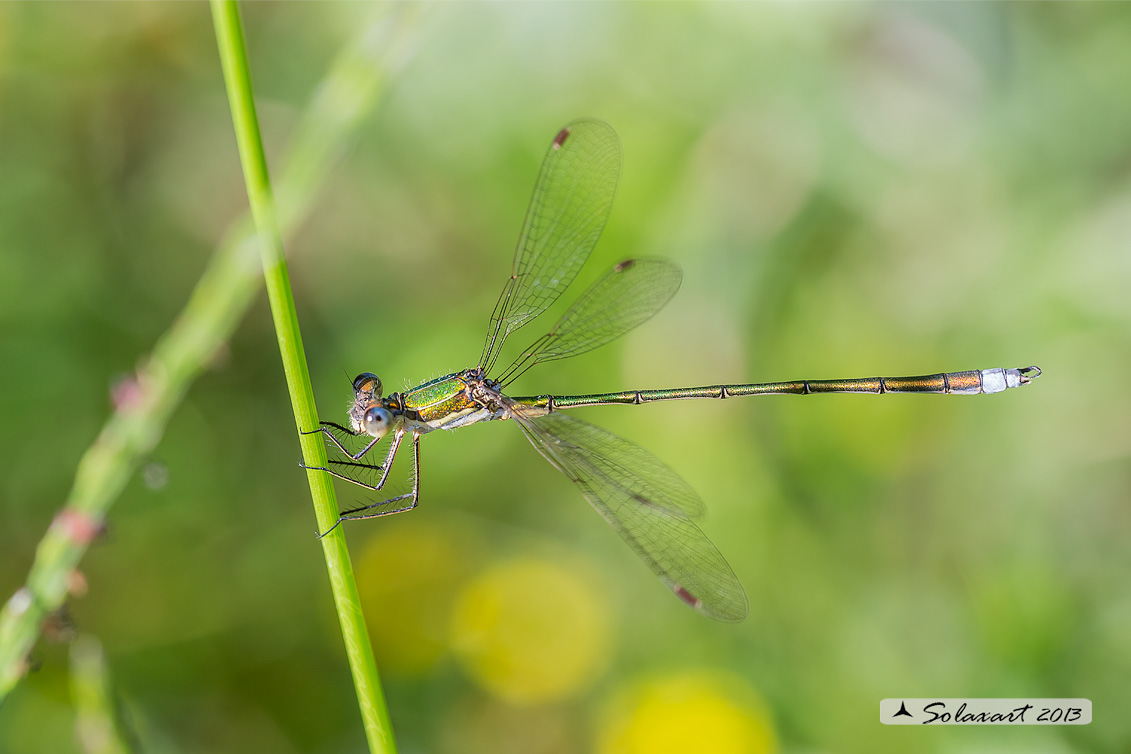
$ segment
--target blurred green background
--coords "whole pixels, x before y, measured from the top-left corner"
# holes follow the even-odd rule
[[[752,613],[743,625],[719,625],[682,608],[561,477],[505,422],[430,436],[422,443],[423,501],[414,513],[347,527],[401,752],[1128,752],[1131,664],[1131,399],[1123,381],[1131,370],[1131,6],[1124,4],[544,4],[440,4],[419,9],[411,52],[287,253],[321,415],[342,421],[354,373],[375,370],[391,391],[474,364],[545,147],[561,125],[582,115],[607,119],[623,138],[625,170],[609,226],[575,289],[628,255],[667,255],[686,271],[682,293],[654,320],[611,347],[527,373],[515,393],[578,392],[763,380],[894,375],[1039,363],[1046,375],[1030,387],[992,397],[827,396],[590,409],[582,415],[654,451],[698,489],[710,511],[703,525],[747,587]],[[206,4],[4,4],[0,17],[0,598],[21,586],[39,540],[70,489],[76,461],[111,412],[110,391],[175,319],[224,229],[247,205]],[[150,752],[352,752],[365,745],[331,602],[269,313],[261,295],[225,351],[191,390],[81,566],[90,591],[69,606],[76,632],[99,638],[130,724]],[[373,5],[256,3],[243,11],[267,148],[281,150],[332,58],[374,15]],[[1085,727],[888,728],[878,723],[877,701],[886,697],[1091,697],[1096,721]],[[35,670],[0,708],[0,752],[77,752],[66,645],[40,642]],[[511,339],[516,350],[549,325],[550,317]]]

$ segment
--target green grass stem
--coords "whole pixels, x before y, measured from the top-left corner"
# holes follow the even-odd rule
[[[246,216],[235,222],[225,235],[181,314],[140,364],[96,439],[80,459],[68,499],[39,544],[26,582],[0,610],[0,703],[27,671],[29,657],[47,616],[64,604],[78,564],[105,521],[109,509],[144,458],[157,445],[172,414],[190,386],[225,343],[253,301],[263,279],[251,221]],[[304,110],[280,165],[278,185],[278,218],[284,238],[290,236],[309,214],[328,175],[383,92],[389,75],[406,59],[411,37],[411,19],[406,15],[388,16],[383,8],[377,18],[363,26],[353,42],[345,46]]]
[[[238,3],[234,0],[211,0],[217,39],[250,206],[257,229],[267,292],[298,430],[305,433],[318,428],[318,419],[288,274],[263,145],[259,130]],[[338,527],[320,540],[331,581],[332,592],[360,706],[366,735],[372,752],[395,752],[394,740],[342,527]],[[309,470],[308,479],[320,531],[329,531],[337,521],[339,515],[330,475]],[[324,441],[320,434],[299,434],[304,461],[308,466],[327,467]]]

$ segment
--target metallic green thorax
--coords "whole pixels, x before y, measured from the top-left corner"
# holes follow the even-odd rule
[[[462,380],[458,374],[451,374],[423,384],[404,393],[402,397],[404,408],[408,411],[414,411],[420,422],[439,427],[465,416],[479,411],[483,408],[470,399],[466,382]]]

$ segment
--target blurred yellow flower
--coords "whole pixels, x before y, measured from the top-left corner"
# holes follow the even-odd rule
[[[461,592],[453,613],[450,633],[453,651],[477,682],[495,695],[513,703],[538,703],[564,698],[589,684],[607,664],[610,640],[609,609],[606,598],[596,588],[597,579],[585,578],[586,568],[570,567],[528,556],[499,563],[478,576]]]
[[[620,692],[599,730],[597,751],[601,754],[658,754],[694,752],[710,752],[714,754],[769,754],[777,749],[772,723],[756,692],[744,680],[732,675],[699,670],[655,678]]]
[[[457,533],[451,528],[420,517],[372,528],[381,529],[366,544],[357,565],[359,593],[380,668],[409,675],[420,675],[431,669],[447,652],[448,646],[446,633],[453,600],[470,562],[474,561],[477,539],[464,530]]]

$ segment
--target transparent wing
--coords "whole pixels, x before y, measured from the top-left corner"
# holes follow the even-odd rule
[[[595,509],[679,598],[696,610],[714,619],[730,622],[742,621],[748,613],[746,594],[729,565],[708,538],[688,517],[688,512],[699,513],[703,506],[690,486],[650,453],[604,430],[564,414],[551,414],[540,417],[523,416],[521,407],[515,407],[515,420],[539,453],[575,483]]]
[[[510,278],[492,314],[480,366],[489,370],[508,335],[546,310],[573,281],[595,245],[607,221],[621,170],[621,145],[615,132],[608,124],[594,120],[580,120],[568,124],[554,139],[544,159],[518,241]]]
[[[678,290],[682,281],[682,272],[673,262],[661,259],[629,259],[615,266],[586,291],[561,318],[551,331],[534,343],[499,377],[499,382],[506,385],[535,364],[578,355],[610,342],[649,319],[667,304]]]

